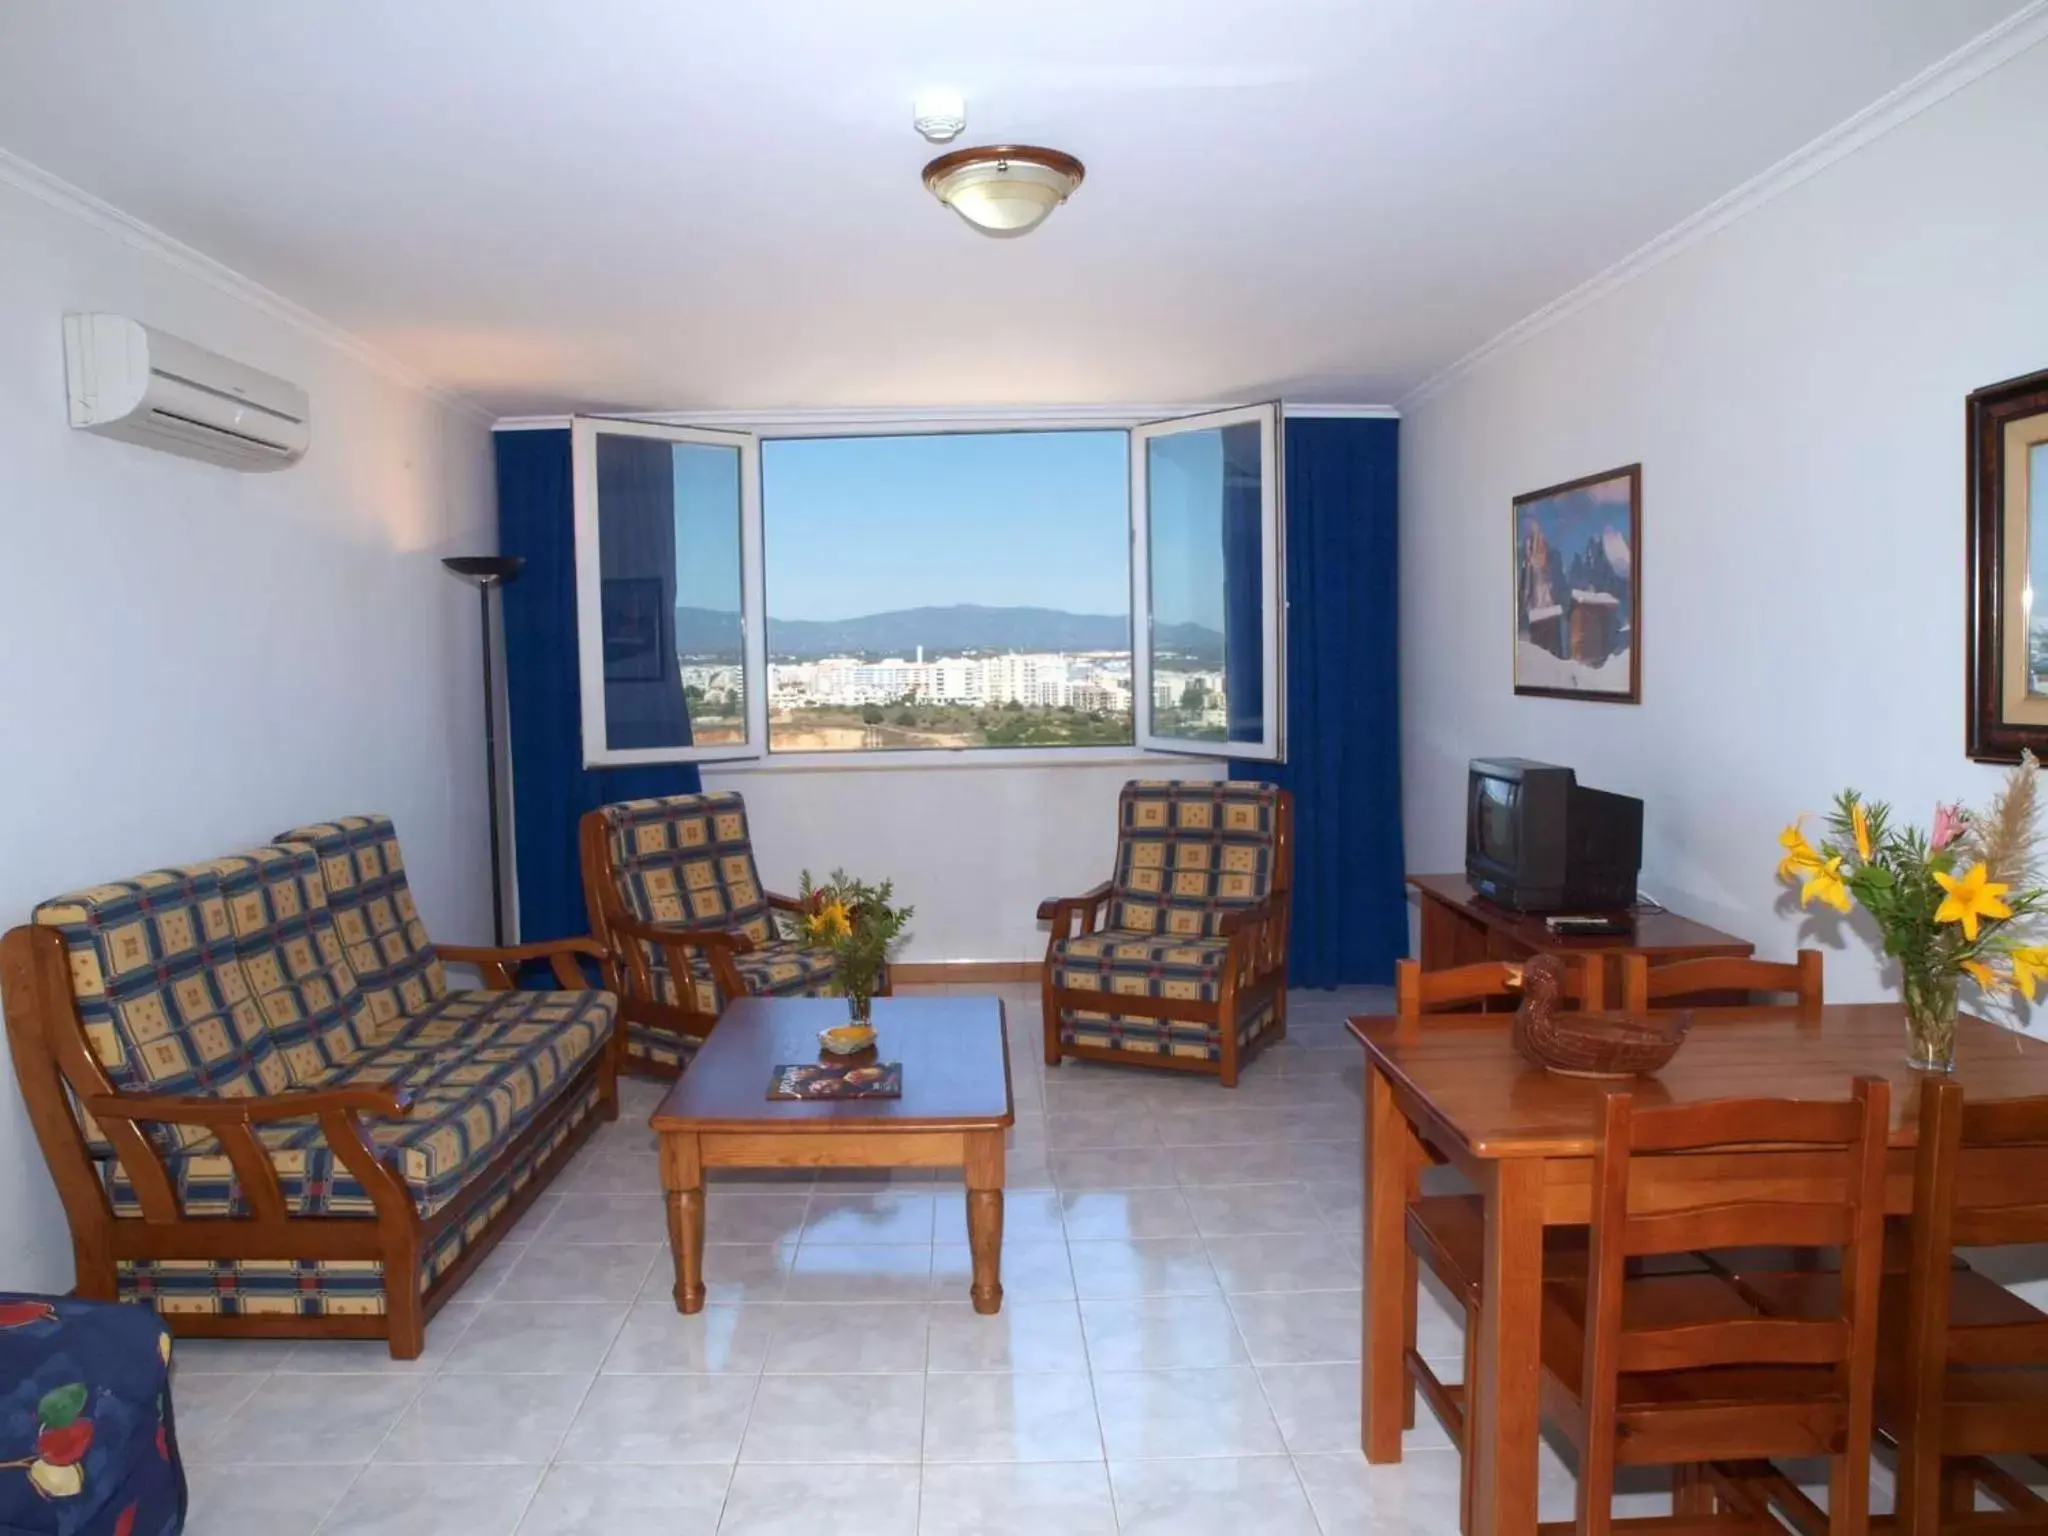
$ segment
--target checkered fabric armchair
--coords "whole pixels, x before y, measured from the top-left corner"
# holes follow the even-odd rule
[[[584,882],[591,929],[610,952],[625,1022],[625,1065],[649,1076],[675,1076],[685,1068],[729,1001],[742,996],[810,996],[826,994],[833,980],[833,961],[827,952],[807,949],[781,929],[776,914],[800,915],[801,902],[765,890],[758,874],[743,799],[738,793],[722,792],[646,799],[603,806],[584,815],[580,829]]]
[[[604,953],[588,939],[492,950],[434,945],[415,911],[396,835],[386,817],[364,816],[293,830],[271,845],[202,864],[155,871],[48,900],[0,944],[8,1036],[22,1092],[71,1222],[78,1296],[152,1304],[180,1334],[386,1338],[399,1359],[419,1354],[425,1322],[597,1122],[617,1116],[615,998],[588,986],[578,962]],[[511,991],[512,970],[541,958],[553,964],[560,991]],[[448,961],[478,966],[487,989],[452,988]]]
[[[1285,1032],[1287,946],[1292,869],[1292,801],[1287,792],[1259,782],[1130,782],[1121,792],[1115,876],[1084,895],[1042,902],[1037,916],[1053,925],[1043,975],[1046,1062],[1054,1066],[1067,1056],[1212,1072],[1231,1088],[1246,1061]]]

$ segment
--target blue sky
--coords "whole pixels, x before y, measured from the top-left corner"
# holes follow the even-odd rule
[[[771,618],[832,619],[924,606],[1035,606],[1080,613],[1121,615],[1129,611],[1127,438],[1121,430],[768,440],[763,445],[763,490],[768,604]]]
[[[1121,615],[1129,612],[1128,439],[1120,430],[765,440],[762,446],[768,609],[777,619],[835,619],[923,606],[1034,606],[1080,613]],[[1214,499],[1222,458],[1220,436],[1204,433],[1153,442],[1154,599],[1160,623],[1195,621],[1221,628],[1222,584],[1219,511]],[[736,452],[720,447],[680,444],[674,446],[679,605],[730,611],[736,606],[740,574]]]

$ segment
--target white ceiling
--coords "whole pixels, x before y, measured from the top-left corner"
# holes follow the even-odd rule
[[[1257,398],[1390,402],[1454,359],[1788,154],[2022,7],[2017,0],[1046,0],[1031,5],[880,0],[0,0],[0,144],[348,329],[419,374],[501,411],[1120,402]],[[930,80],[960,86],[969,102],[968,142],[1023,141],[1059,146],[1087,162],[1087,184],[1044,228],[1017,242],[981,238],[929,198],[917,174],[932,150],[908,126],[913,88]]]

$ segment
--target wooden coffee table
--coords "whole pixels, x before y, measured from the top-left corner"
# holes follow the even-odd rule
[[[821,1060],[818,1032],[846,1019],[843,999],[749,997],[733,1003],[649,1121],[658,1134],[679,1311],[696,1314],[703,1306],[704,1169],[719,1167],[960,1167],[964,1170],[972,1270],[971,1296],[976,1312],[991,1315],[999,1310],[1005,1132],[1014,1120],[1004,1017],[999,999],[978,997],[878,998],[873,1005],[878,1038],[875,1060],[903,1063],[901,1098],[813,1102],[770,1100],[767,1095],[775,1066]]]

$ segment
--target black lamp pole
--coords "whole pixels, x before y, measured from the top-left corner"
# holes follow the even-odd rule
[[[470,556],[444,558],[445,568],[478,586],[480,597],[480,615],[486,731],[486,753],[492,912],[494,943],[504,946],[498,778],[496,768],[496,735],[492,629],[490,619],[490,593],[493,587],[516,578],[525,563],[522,556]]]

